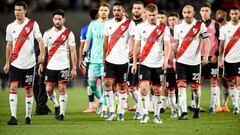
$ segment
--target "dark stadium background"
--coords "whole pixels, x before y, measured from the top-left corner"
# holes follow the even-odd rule
[[[53,26],[52,22],[52,18],[51,14],[53,10],[61,8],[66,12],[66,22],[65,26],[71,29],[74,33],[76,38],[77,50],[79,45],[79,33],[80,29],[90,21],[88,15],[88,11],[89,9],[97,7],[99,3],[104,1],[112,4],[117,0],[25,0],[29,5],[29,9],[27,17],[35,19],[39,23],[42,34],[44,33],[44,31]],[[145,4],[153,2],[159,6],[159,10],[166,10],[167,12],[174,11],[179,12],[184,4],[189,3],[195,6],[196,14],[196,18],[200,19],[199,18],[199,6],[206,2],[212,3],[213,15],[215,14],[215,10],[219,7],[224,7],[228,10],[232,5],[236,5],[240,6],[240,0],[141,0]],[[15,20],[13,11],[15,0],[0,0],[0,78],[5,78],[8,76],[4,74],[2,69],[5,62],[5,47],[6,43],[5,39],[6,25]],[[122,0],[129,14],[131,13],[132,3],[135,0]],[[80,75],[80,72],[77,74]]]

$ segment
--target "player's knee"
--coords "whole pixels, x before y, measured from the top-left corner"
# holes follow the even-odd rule
[[[149,92],[149,91],[146,87],[142,86],[139,86],[140,91],[142,96],[146,96]]]
[[[88,84],[91,88],[95,87],[93,88],[97,87],[96,83],[98,82],[95,80],[90,80],[89,78],[88,83]]]
[[[199,89],[199,84],[193,84],[192,83],[191,88],[193,91],[198,91]]]
[[[137,89],[136,88],[135,86],[130,86],[129,88],[128,86],[128,91],[132,93],[133,92]]]
[[[154,91],[153,89],[153,94],[156,96],[161,96],[162,94],[161,90],[159,89],[155,89]]]
[[[175,96],[175,90],[171,90],[170,92],[170,89],[168,94],[170,98],[171,97]]]
[[[126,83],[119,83],[117,84],[120,91],[123,90],[125,90],[127,87]]]
[[[17,93],[17,91],[18,85],[13,83],[13,84],[10,85],[10,92],[14,92]]]
[[[60,96],[61,95],[65,95],[66,91],[66,84],[64,83],[59,83],[58,86]]]
[[[53,84],[47,84],[46,87],[46,92],[48,93],[52,93],[54,88]]]
[[[211,80],[210,78],[210,83],[211,87],[216,87],[218,84],[218,80],[216,78],[212,78]]]
[[[187,86],[186,82],[184,81],[178,81],[177,83],[177,87],[180,88],[186,88]]]
[[[234,81],[233,80],[229,80],[228,82],[227,80],[227,85],[228,89],[232,90],[233,89],[235,88]]]

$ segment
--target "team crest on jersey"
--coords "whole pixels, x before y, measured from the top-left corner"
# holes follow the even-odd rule
[[[180,32],[181,33],[183,33],[182,29]]]
[[[161,30],[157,29],[157,34],[160,35],[161,34]]]
[[[143,33],[145,34],[146,32],[144,29]]]
[[[66,35],[63,34],[62,37],[63,41],[64,40],[66,39]]]
[[[112,27],[109,27],[109,29],[112,29]]]
[[[121,29],[123,32],[126,28],[127,27],[123,25],[122,27],[121,25]]]
[[[193,33],[196,34],[197,33],[197,29],[195,28],[193,28]]]
[[[30,28],[28,27],[25,28],[26,33],[29,33],[30,32]]]

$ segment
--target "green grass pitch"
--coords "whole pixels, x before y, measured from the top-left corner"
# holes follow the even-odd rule
[[[170,113],[169,108],[161,118],[164,123],[159,125],[153,124],[153,114],[150,114],[150,120],[148,124],[142,125],[137,121],[132,119],[134,112],[128,112],[125,116],[125,121],[123,122],[114,121],[110,122],[105,122],[105,120],[101,118],[97,115],[92,113],[91,114],[81,112],[88,106],[87,97],[87,93],[85,88],[74,88],[68,90],[68,102],[65,121],[59,121],[55,120],[54,115],[40,116],[32,115],[32,125],[25,125],[24,123],[25,111],[24,94],[23,90],[19,90],[18,101],[18,109],[17,116],[18,114],[19,125],[15,126],[9,126],[5,123],[10,119],[10,114],[8,98],[8,91],[0,91],[0,135],[85,135],[140,135],[175,135],[173,134],[182,135],[236,135],[240,134],[240,115],[233,115],[231,111],[231,113],[218,113],[213,115],[209,115],[208,112],[201,113],[201,118],[197,120],[192,120],[192,114],[190,111],[189,114],[190,120],[186,121],[179,121],[179,120],[170,118]],[[208,109],[209,105],[209,94],[210,92],[209,87],[205,87],[202,92],[201,106]],[[47,103],[53,112],[53,105],[49,102]],[[190,92],[188,89],[188,104],[190,99]],[[35,108],[34,106],[33,113],[34,115]],[[230,106],[231,110],[232,108],[231,104]],[[129,102],[132,104],[132,101]]]

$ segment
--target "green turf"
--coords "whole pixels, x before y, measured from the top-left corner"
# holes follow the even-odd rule
[[[114,122],[106,122],[96,114],[90,114],[81,112],[87,105],[87,96],[86,89],[75,88],[68,91],[69,101],[68,103],[66,117],[65,121],[59,121],[55,120],[54,115],[42,116],[32,116],[32,125],[24,125],[25,108],[24,99],[24,94],[23,90],[19,90],[18,101],[18,114],[19,125],[15,126],[8,126],[6,123],[10,116],[8,97],[8,91],[0,91],[0,135],[68,135],[80,135],[84,134],[91,135],[89,134],[98,135],[113,135],[118,134],[125,135],[137,135],[142,134],[157,135],[159,134],[166,135],[170,134],[187,135],[203,134],[205,135],[209,134],[214,135],[236,135],[240,134],[240,115],[233,115],[231,111],[231,113],[218,113],[214,115],[209,115],[208,112],[201,113],[201,118],[197,120],[193,120],[191,117],[193,113],[189,112],[190,120],[186,121],[180,121],[176,119],[171,119],[169,110],[163,115],[161,117],[164,123],[160,125],[155,125],[152,121],[153,114],[150,114],[150,120],[148,124],[143,125],[138,122],[140,121],[132,120],[134,112],[128,112],[125,117],[125,122],[112,121]],[[202,93],[202,100],[201,105],[207,109],[209,105],[209,90],[205,88]],[[53,110],[52,106],[49,101],[49,107]],[[190,92],[188,92],[188,98],[189,96]]]

